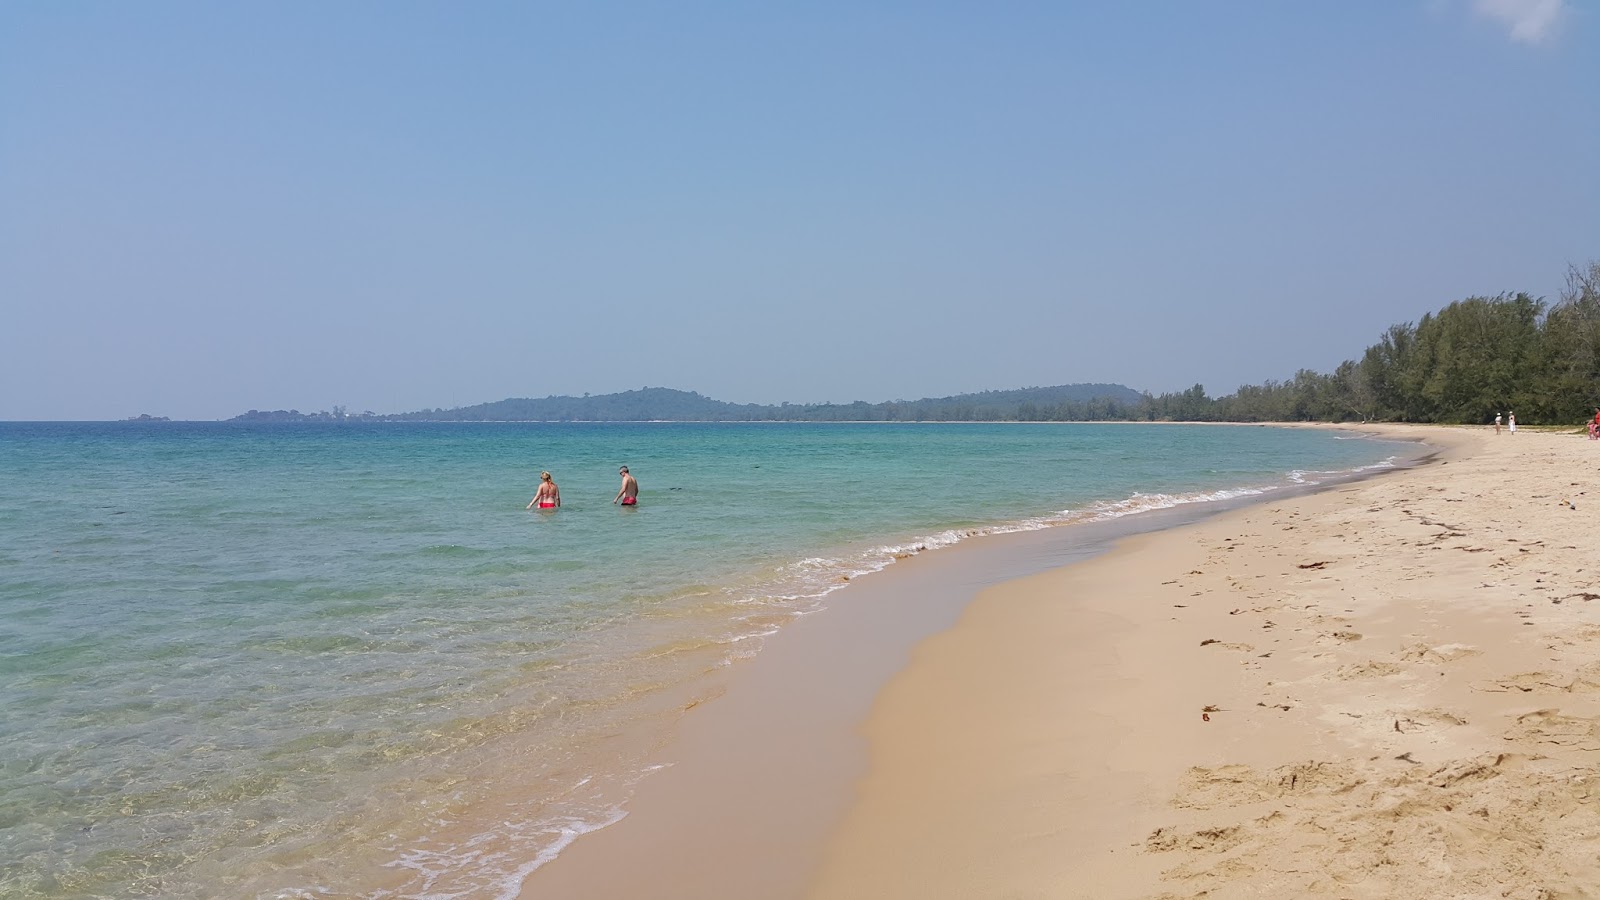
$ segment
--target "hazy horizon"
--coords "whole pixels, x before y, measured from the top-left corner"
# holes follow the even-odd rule
[[[280,407],[242,409],[224,416],[200,419],[182,419],[156,412],[144,411],[113,419],[46,420],[0,420],[10,421],[81,422],[117,421],[136,419],[141,415],[189,422],[223,421],[251,412],[297,412],[303,415],[331,412],[333,406],[342,406],[346,415],[356,416],[370,412],[377,416],[399,415],[442,409],[446,411],[491,404],[507,400],[576,399],[601,398],[637,391],[666,390],[698,395],[712,401],[779,407],[786,404],[794,406],[835,403],[845,405],[861,402],[872,404],[945,399],[955,396],[976,396],[988,392],[1005,392],[1057,387],[1075,387],[1081,384],[1106,384],[1102,382],[1085,382],[1072,385],[1040,385],[982,389],[953,395],[873,398],[857,397],[839,401],[730,401],[697,390],[666,385],[648,385],[607,393],[554,394],[531,397],[503,397],[470,402],[457,407],[421,407],[398,410],[369,410],[338,404],[312,408]],[[1109,385],[1115,387],[1130,387],[1125,385]]]
[[[1212,396],[1355,357],[1387,328],[1467,297],[1521,291],[1555,300],[1569,266],[1600,258],[1600,121],[1595,5],[1567,0],[1413,0],[1320,6],[1171,3],[965,8],[825,3],[796,8],[480,3],[459,7],[383,5],[15,4],[0,6],[0,281],[8,328],[0,346],[0,420],[222,419],[253,409],[406,411],[666,385],[734,403],[876,402],[1088,381],[1160,393],[1204,384]]]

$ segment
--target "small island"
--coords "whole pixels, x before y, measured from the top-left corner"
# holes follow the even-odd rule
[[[303,413],[296,409],[264,411],[253,409],[227,420],[232,422],[255,423],[266,423],[343,422],[352,420],[373,419],[378,418],[374,412],[348,413],[344,407],[336,405],[329,411],[322,411],[311,413]]]

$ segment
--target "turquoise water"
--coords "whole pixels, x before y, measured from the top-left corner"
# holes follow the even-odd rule
[[[615,820],[659,736],[692,701],[705,675],[759,649],[761,637],[825,602],[848,602],[851,592],[830,593],[903,554],[990,532],[1064,525],[1271,490],[1373,465],[1408,452],[1394,444],[1307,430],[1148,425],[554,424],[273,425],[0,423],[0,895],[19,898],[136,897],[513,896],[519,877],[582,832]],[[565,506],[554,514],[524,511],[543,468],[555,475]],[[639,509],[612,507],[623,462],[642,484]]]

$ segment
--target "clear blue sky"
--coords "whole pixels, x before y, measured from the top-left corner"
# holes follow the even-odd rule
[[[0,419],[223,418],[251,408],[408,410],[531,396],[671,386],[739,402],[879,400],[1099,380],[1160,392],[1203,382],[1213,394],[1355,357],[1387,327],[1468,296],[1521,290],[1555,299],[1568,264],[1600,259],[1600,7],[1582,0],[1367,0],[1363,2],[831,3],[13,3],[0,4]]]

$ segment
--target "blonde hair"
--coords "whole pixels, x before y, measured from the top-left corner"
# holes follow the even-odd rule
[[[541,480],[547,482],[552,480],[551,474],[547,471],[543,471],[540,476]]]

